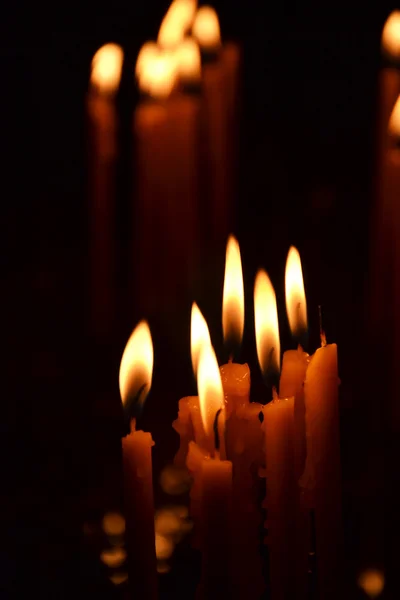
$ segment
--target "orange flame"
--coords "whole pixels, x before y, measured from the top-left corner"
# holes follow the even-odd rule
[[[175,57],[177,65],[178,76],[184,81],[198,82],[201,77],[201,59],[199,46],[193,38],[185,38],[177,47],[175,51]]]
[[[390,117],[388,127],[389,132],[393,137],[400,138],[400,95],[399,95],[396,102]]]
[[[154,98],[167,98],[171,93],[175,85],[177,77],[177,65],[173,52],[164,51],[157,54],[150,53],[147,57],[141,64],[139,78],[139,87],[141,91],[147,93]]]
[[[160,51],[156,43],[151,41],[147,41],[141,48],[138,55],[136,62],[135,69],[135,74],[138,81],[144,71],[146,71],[146,63],[150,62],[159,55]]]
[[[213,431],[213,426],[216,414],[219,409],[223,408],[224,400],[224,396],[220,372],[214,350],[210,344],[205,344],[201,347],[198,368],[198,375],[197,380],[199,396],[200,411],[205,432],[207,436],[211,436]]]
[[[219,21],[215,9],[210,6],[203,6],[197,11],[192,30],[193,36],[197,39],[200,46],[206,50],[214,50],[221,45],[221,38]]]
[[[272,368],[279,373],[280,363],[280,346],[279,329],[277,309],[275,292],[268,275],[264,270],[260,270],[257,274],[255,282],[254,294],[255,326],[257,352],[259,363],[264,376],[270,368]]]
[[[301,262],[298,250],[292,246],[289,250],[286,263],[285,282],[286,307],[290,328],[293,335],[298,336],[307,329],[307,309]]]
[[[359,575],[358,584],[370,598],[375,598],[379,596],[382,592],[384,588],[385,584],[385,579],[384,575],[380,570],[376,569],[367,569]]]
[[[239,245],[235,237],[231,235],[228,240],[226,251],[225,271],[223,297],[223,312],[222,316],[224,337],[225,341],[232,338],[236,343],[240,344],[242,340],[244,327],[244,290],[241,257]]]
[[[157,40],[159,45],[163,48],[174,48],[183,38],[192,25],[196,9],[197,2],[193,0],[174,0],[170,6],[161,24]]]
[[[211,347],[211,340],[207,323],[196,303],[192,303],[191,320],[191,354],[193,371],[195,376],[197,376],[200,352],[202,348],[205,344],[209,344]]]
[[[400,59],[400,11],[395,9],[389,16],[384,26],[382,33],[381,43],[383,52],[392,58]]]
[[[139,394],[138,400],[142,405],[150,390],[152,381],[153,361],[154,360],[152,339],[149,327],[147,321],[141,321],[136,327],[129,339],[126,346],[121,360],[119,376],[119,384],[122,403],[125,404],[130,398],[134,398]]]
[[[100,92],[106,94],[112,94],[116,92],[120,83],[124,54],[122,49],[118,44],[110,43],[101,47],[95,54],[92,60],[91,67],[91,78],[90,76],[91,85]]]

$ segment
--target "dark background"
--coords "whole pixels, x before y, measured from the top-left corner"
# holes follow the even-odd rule
[[[115,232],[118,248],[115,285],[117,300],[111,335],[96,339],[89,325],[86,140],[84,100],[92,55],[103,43],[114,40],[123,46],[126,56],[119,108],[127,126],[122,141],[129,150],[129,126],[135,94],[132,73],[137,52],[144,40],[155,37],[168,3],[142,2],[114,2],[105,9],[95,3],[6,7],[2,17],[2,203],[3,341],[5,369],[3,439],[4,445],[6,522],[17,507],[18,524],[5,539],[2,562],[4,595],[8,597],[29,589],[41,598],[62,598],[90,587],[81,553],[82,524],[89,513],[97,517],[120,502],[119,439],[123,429],[117,382],[120,357],[130,332],[139,318],[128,279],[130,158],[121,163]],[[241,41],[244,53],[243,99],[240,176],[235,221],[243,256],[248,307],[257,267],[266,267],[278,292],[283,351],[291,345],[284,314],[283,281],[285,258],[290,243],[298,246],[303,260],[310,320],[309,352],[318,345],[318,305],[322,303],[328,340],[339,343],[343,461],[346,496],[347,549],[353,574],[368,563],[382,566],[383,507],[371,519],[370,501],[381,495],[381,463],[370,459],[381,454],[384,429],[379,411],[369,412],[373,374],[366,374],[366,319],[369,228],[369,212],[373,196],[374,143],[380,35],[384,21],[394,7],[388,3],[279,3],[217,2],[223,38]],[[170,425],[176,413],[178,398],[194,391],[188,350],[190,305],[184,313],[171,316],[175,336],[166,338],[165,325],[154,321],[156,358],[154,385],[143,419],[159,446],[173,450],[177,442]],[[224,258],[208,250],[198,282],[206,282],[200,301],[222,356],[220,321]],[[250,362],[258,386],[251,312],[249,307],[242,356]],[[155,464],[158,469],[165,459],[156,445]]]

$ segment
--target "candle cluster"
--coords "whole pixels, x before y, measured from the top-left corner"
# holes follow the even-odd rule
[[[192,477],[190,514],[194,521],[193,544],[202,553],[202,574],[199,589],[199,597],[212,598],[231,587],[239,598],[259,598],[265,586],[260,538],[263,518],[262,511],[266,507],[265,539],[268,549],[270,586],[274,598],[307,598],[308,555],[310,551],[310,509],[315,516],[315,532],[318,551],[318,574],[320,591],[334,589],[341,543],[341,509],[338,402],[337,348],[322,337],[322,347],[311,357],[299,347],[284,353],[279,389],[274,386],[271,399],[267,393],[257,402],[250,402],[250,370],[247,364],[236,364],[231,360],[219,368],[206,321],[194,302],[191,323],[191,355],[199,396],[180,399],[178,417],[173,426],[180,436],[180,447],[174,461],[178,466],[186,466]],[[148,500],[142,512],[143,485],[149,491],[151,435],[133,430],[123,442],[128,503],[126,523],[135,522],[135,538],[152,535]],[[260,270],[256,277],[254,288],[255,322],[257,353],[261,369],[266,376],[280,371],[280,349],[278,315],[274,289],[266,271]],[[129,401],[136,411],[150,387],[152,362],[151,339],[147,324],[141,323],[132,334],[121,362],[120,381],[121,396],[126,407]],[[240,250],[236,239],[231,236],[227,244],[222,321],[225,340],[241,342],[244,326],[244,293]],[[292,332],[297,336],[307,327],[307,312],[300,257],[293,246],[289,251],[286,270],[286,303]],[[133,485],[136,496],[129,493]],[[265,498],[264,504],[260,500],[260,492]]]

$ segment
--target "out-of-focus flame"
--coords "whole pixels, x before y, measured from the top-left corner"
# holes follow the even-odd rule
[[[166,466],[162,471],[160,475],[160,486],[164,492],[170,495],[180,495],[188,491],[191,485],[191,479],[186,468],[184,467],[179,467],[172,464]]]
[[[379,596],[383,590],[385,584],[385,580],[384,576],[382,572],[376,569],[368,569],[361,573],[358,580],[359,585],[370,598],[375,598]]]
[[[102,552],[100,556],[100,560],[106,565],[111,568],[116,568],[122,566],[126,559],[127,553],[123,548],[117,547],[107,549]]]
[[[151,41],[147,41],[140,49],[136,62],[135,69],[135,74],[138,81],[139,81],[142,73],[145,68],[146,64],[159,55],[160,51],[156,43]]]
[[[202,6],[197,12],[194,21],[192,31],[193,36],[198,40],[200,47],[206,50],[215,50],[220,46],[221,42],[220,26],[216,10],[210,6]]]
[[[124,405],[131,399],[137,399],[140,404],[144,402],[148,394],[151,387],[154,355],[151,334],[147,321],[141,321],[136,327],[129,339],[126,346],[121,360],[119,376],[119,383],[121,399]]]
[[[117,512],[109,512],[104,515],[102,521],[102,527],[107,536],[121,536],[125,531],[126,524],[123,515]]]
[[[201,77],[201,59],[199,46],[193,38],[188,37],[181,41],[181,42],[177,47],[175,51],[175,56],[177,67],[177,73],[181,80],[188,82],[193,82],[195,83],[199,81]]]
[[[197,381],[199,397],[200,411],[205,432],[207,436],[212,435],[214,423],[217,411],[223,407],[224,401],[224,396],[220,372],[214,350],[210,344],[204,344],[201,348],[198,367],[198,374]]]
[[[262,371],[264,375],[272,368],[274,371],[279,372],[280,364],[280,346],[279,329],[277,309],[275,292],[268,275],[264,270],[260,270],[257,274],[255,282],[254,295],[255,325],[256,342],[258,359]]]
[[[223,297],[223,312],[222,316],[223,326],[223,331],[225,342],[229,340],[234,342],[239,345],[242,340],[244,325],[244,291],[242,267],[240,251],[239,245],[235,237],[231,235],[228,240],[226,251],[226,258]]]
[[[301,261],[298,250],[292,246],[289,250],[287,258],[285,276],[285,285],[286,307],[290,328],[293,335],[299,336],[307,330],[307,309]]]
[[[109,43],[101,47],[95,54],[92,60],[90,81],[92,86],[102,93],[109,94],[115,93],[118,89],[121,77],[122,66],[124,55],[122,48],[118,45],[113,43]]]
[[[128,573],[124,572],[116,572],[111,575],[110,576],[109,578],[112,583],[117,586],[122,584],[126,582],[128,579]]]
[[[196,0],[173,0],[161,24],[157,40],[159,45],[163,48],[174,48],[183,38],[192,25],[196,10],[197,4]]]
[[[395,9],[389,16],[383,28],[381,41],[382,47],[383,52],[392,58],[399,60],[400,58],[400,11]]]
[[[177,77],[177,64],[174,53],[169,51],[152,53],[143,61],[140,68],[139,81],[139,87],[141,91],[148,94],[154,98],[167,98],[171,93],[175,85]]]
[[[389,132],[393,137],[400,138],[400,95],[399,95],[396,102],[390,117],[388,127]]]
[[[200,352],[204,344],[207,344],[211,346],[211,341],[208,327],[203,315],[195,302],[192,304],[191,319],[191,351],[192,365],[195,377],[197,377],[198,368]]]
[[[156,532],[155,539],[156,555],[158,560],[165,560],[171,557],[174,550],[174,543],[170,538],[160,534]]]

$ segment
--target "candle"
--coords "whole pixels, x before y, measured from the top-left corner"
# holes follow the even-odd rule
[[[296,505],[297,491],[294,456],[294,398],[279,399],[274,389],[273,400],[263,409],[264,419],[266,470],[267,543],[269,552],[271,596],[277,600],[295,597],[303,597],[303,590],[296,590],[296,568],[295,551],[297,546],[296,531]],[[280,354],[279,328],[275,292],[266,271],[260,270],[256,276],[254,292],[255,326],[258,358],[263,375],[279,372]]]
[[[305,472],[301,483],[312,497],[315,513],[315,522],[318,574],[319,599],[337,598],[338,586],[338,573],[341,573],[340,560],[342,549],[341,481],[339,431],[337,348],[336,344],[328,344],[318,349],[312,357],[307,370],[304,388],[306,412],[307,459]]]
[[[143,259],[139,261],[138,290],[139,303],[147,312],[159,315],[164,311],[177,310],[177,298],[181,298],[183,303],[188,297],[197,254],[198,130],[199,100],[195,98],[172,92],[178,84],[179,70],[174,52],[165,50],[155,50],[152,45],[139,63],[138,76],[140,90],[148,95],[147,100],[142,100],[136,109],[134,119],[137,167],[137,205],[135,213],[137,251]]]
[[[124,482],[124,492],[130,587],[133,596],[148,599],[157,598],[157,582],[154,523],[154,510],[151,449],[154,444],[150,433],[136,430],[136,420],[132,417],[130,434],[122,439]],[[153,349],[150,331],[147,323],[143,321],[138,324],[128,341],[121,360],[119,380],[121,398],[125,411],[131,415],[137,415],[151,387],[153,363]]]
[[[112,315],[114,283],[113,279],[114,251],[113,228],[115,224],[115,210],[117,143],[118,122],[115,104],[115,96],[119,88],[123,59],[123,50],[117,44],[106,44],[97,51],[93,58],[91,67],[90,88],[87,98],[88,130],[88,150],[89,154],[88,169],[89,202],[90,274],[90,285],[91,315],[95,333],[101,335],[110,331],[112,324]]]
[[[194,18],[197,4],[196,0],[173,0],[161,24],[159,31],[157,40],[160,47],[166,49],[174,48],[180,43],[191,28]]]

